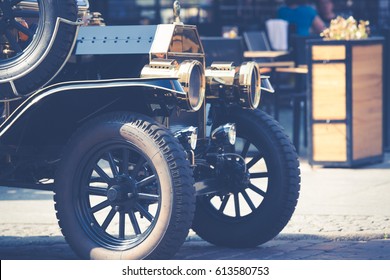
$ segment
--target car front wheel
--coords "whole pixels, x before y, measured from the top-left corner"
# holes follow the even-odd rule
[[[67,146],[56,177],[55,202],[59,224],[66,239],[75,252],[85,259],[167,259],[173,256],[185,240],[192,221],[195,204],[192,170],[186,158],[182,147],[167,129],[145,116],[137,114],[122,114],[118,113],[99,118],[89,122],[76,133]]]

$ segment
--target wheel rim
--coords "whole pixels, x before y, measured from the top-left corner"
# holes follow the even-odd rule
[[[31,5],[21,5],[22,0],[5,0],[0,2],[0,63],[2,67],[9,67],[16,59],[25,55],[34,50],[34,49],[38,43],[43,31],[43,26],[45,21],[44,14],[44,6],[41,0],[38,0],[35,6],[32,2]]]
[[[118,250],[125,250],[135,247],[145,240],[152,231],[157,221],[161,206],[161,191],[159,179],[156,170],[142,151],[128,143],[115,143],[91,152],[91,156],[84,166],[79,186],[81,187],[74,197],[76,214],[84,230],[93,241],[104,248]]]
[[[258,144],[254,144],[249,138],[237,137],[237,141],[234,148],[236,153],[245,159],[247,165],[247,169],[250,175],[250,181],[248,185],[238,186],[235,190],[223,193],[208,195],[201,198],[207,205],[210,213],[220,219],[231,221],[238,221],[243,218],[249,216],[260,209],[268,196],[269,192],[270,177],[268,169],[267,160],[264,151],[260,148]]]

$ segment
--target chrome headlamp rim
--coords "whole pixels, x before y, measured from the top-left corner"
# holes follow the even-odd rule
[[[211,140],[216,142],[220,144],[228,144],[234,145],[236,142],[236,124],[232,123],[227,123],[227,124],[219,126],[211,132]]]
[[[205,71],[202,63],[196,60],[186,60],[179,64],[175,59],[153,59],[149,64],[144,66],[141,72],[141,78],[159,78],[166,77],[177,78],[183,89],[183,94],[176,95],[180,109],[190,112],[196,112],[203,106],[205,98],[206,84]]]
[[[261,79],[260,72],[258,66],[255,62],[244,62],[240,68],[239,75],[240,97],[240,101],[244,107],[249,107],[247,108],[255,109],[259,106],[261,97]]]
[[[230,125],[230,129],[228,131],[228,136],[229,142],[231,145],[235,145],[237,136],[237,132],[236,125],[234,124],[228,124]]]
[[[180,64],[178,72],[179,82],[183,85],[184,90],[187,94],[187,99],[186,101],[190,112],[194,112],[198,111],[204,104],[206,87],[206,81],[204,68],[202,63],[196,60],[185,60]]]
[[[185,148],[190,148],[193,150],[195,150],[197,145],[198,133],[198,128],[196,127],[191,126],[186,128],[185,128],[174,133],[174,137],[178,139]]]

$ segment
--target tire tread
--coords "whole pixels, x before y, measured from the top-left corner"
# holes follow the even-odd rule
[[[132,114],[120,112],[99,117],[87,123],[77,131],[69,142],[68,147],[64,152],[64,155],[69,154],[69,151],[78,140],[79,135],[83,133],[85,127],[93,126],[104,123],[109,124],[122,124],[130,125],[147,133],[159,147],[163,153],[169,167],[176,199],[173,201],[174,205],[172,208],[173,213],[171,221],[163,238],[157,248],[146,257],[146,259],[169,259],[177,252],[187,236],[191,225],[195,209],[195,192],[192,171],[182,146],[173,136],[170,131],[149,118],[138,114]],[[56,185],[55,195],[54,196],[56,215],[61,231],[68,243],[72,244],[68,237],[68,233],[63,225],[62,218],[62,207],[59,203],[58,190],[61,186]],[[58,170],[63,170],[65,166],[60,163]]]
[[[238,117],[244,123],[251,124],[251,130],[255,131],[257,129],[265,132],[265,137],[268,137],[268,142],[272,143],[277,150],[276,154],[279,158],[277,159],[281,165],[282,178],[284,178],[282,200],[282,209],[275,209],[276,218],[266,225],[262,225],[260,232],[254,232],[254,228],[248,226],[240,232],[239,236],[246,236],[242,238],[235,237],[225,229],[224,234],[222,230],[217,233],[212,231],[210,228],[203,224],[208,211],[197,209],[205,207],[198,201],[193,227],[193,230],[202,238],[216,245],[231,247],[253,247],[264,243],[270,240],[280,233],[290,220],[298,202],[301,180],[298,156],[295,149],[287,135],[284,133],[284,129],[271,117],[262,111],[258,110],[244,110],[238,107],[232,108],[225,121],[228,122],[236,122]],[[247,221],[253,222],[253,220],[248,219]]]

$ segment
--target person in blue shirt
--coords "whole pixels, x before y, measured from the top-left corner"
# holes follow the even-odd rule
[[[316,0],[316,5],[318,13],[320,17],[323,21],[327,27],[329,27],[332,20],[336,18],[337,16],[335,12],[334,11],[334,5],[333,0]]]
[[[303,36],[308,36],[313,33],[318,34],[322,32],[325,28],[325,24],[318,15],[317,11],[313,8],[311,6],[307,5],[307,1],[301,0],[286,0],[286,6],[281,7],[278,11],[278,18],[285,20],[295,29],[295,34]]]

